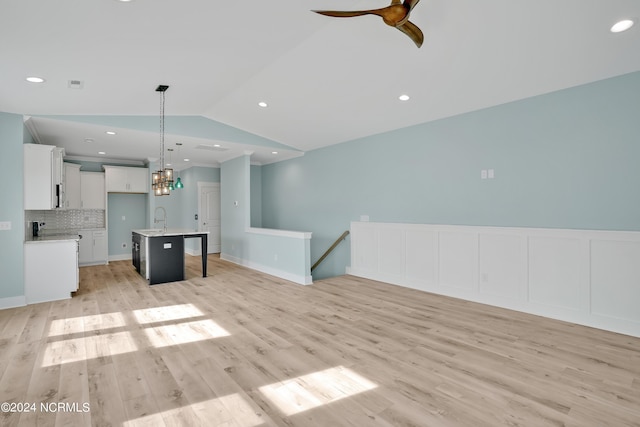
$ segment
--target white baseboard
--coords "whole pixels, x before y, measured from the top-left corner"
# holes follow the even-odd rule
[[[15,297],[1,298],[0,301],[0,309],[5,309],[25,306],[26,304],[26,300],[25,296],[17,296]]]
[[[109,261],[117,261],[132,260],[132,255],[130,254],[121,254],[119,255],[109,255]]]
[[[192,256],[201,256],[202,254],[202,252],[200,248],[194,250],[194,249],[189,248],[185,248],[185,253]]]
[[[108,261],[97,261],[99,262],[94,262],[84,263],[77,265],[81,268],[82,267],[94,266],[101,265],[108,265]]]
[[[312,276],[301,276],[266,266],[254,263],[250,261],[235,257],[227,254],[221,253],[219,257],[223,260],[231,262],[239,265],[277,277],[302,285],[309,285],[313,283]]]

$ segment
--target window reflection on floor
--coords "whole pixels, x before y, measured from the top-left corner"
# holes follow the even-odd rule
[[[376,388],[377,385],[349,369],[342,366],[336,367],[294,378],[289,380],[261,387],[258,389],[286,415],[291,415],[301,412],[367,391]]]

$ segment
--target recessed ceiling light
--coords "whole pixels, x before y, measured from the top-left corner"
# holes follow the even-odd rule
[[[186,158],[184,159],[183,160],[183,161],[188,162],[191,160],[187,158]]]
[[[263,101],[259,101],[261,102],[258,102],[258,106],[263,107],[261,108],[265,108],[269,105],[265,102]]]
[[[277,155],[278,153],[278,151],[272,151],[272,154]]]
[[[92,138],[85,138],[84,141],[86,143],[93,143],[94,141],[94,139]]]
[[[625,19],[617,22],[611,27],[610,31],[614,33],[617,33],[625,31],[629,29],[634,25],[634,21],[629,19]]]
[[[42,83],[46,80],[40,77],[35,76],[31,76],[26,78],[27,81],[33,83]]]
[[[98,154],[103,155],[105,155],[107,153],[103,151],[99,151]]]
[[[410,99],[409,95],[403,94],[399,96],[398,99],[402,101],[406,101]]]
[[[212,146],[217,147],[221,147],[221,145],[219,144],[215,144]]]
[[[112,131],[106,131],[105,133],[109,135],[116,135],[116,132]]]

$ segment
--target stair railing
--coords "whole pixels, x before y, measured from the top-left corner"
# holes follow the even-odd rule
[[[350,230],[346,230],[325,252],[313,265],[311,268],[311,272],[334,250],[339,244],[342,240],[343,240],[350,234]]]

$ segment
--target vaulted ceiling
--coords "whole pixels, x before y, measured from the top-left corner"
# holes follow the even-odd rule
[[[317,9],[354,10],[388,6],[386,0],[254,0],[221,2],[206,0],[93,0],[0,0],[0,111],[31,116],[30,128],[42,142],[65,146],[68,155],[96,157],[101,150],[108,158],[137,160],[158,155],[158,131],[131,121],[107,119],[112,116],[146,119],[159,116],[158,84],[166,84],[167,146],[182,142],[180,157],[190,156],[203,164],[212,164],[250,150],[260,164],[297,156],[309,150],[640,70],[640,24],[623,33],[612,33],[609,28],[620,19],[640,17],[640,3],[636,0],[549,0],[527,1],[499,0],[421,0],[411,13],[411,21],[424,31],[425,41],[420,49],[403,33],[384,24],[379,17],[330,18],[310,12]],[[185,127],[170,125],[174,115],[211,121],[210,132],[178,132]],[[28,76],[41,76],[46,82],[37,84],[25,81]],[[410,95],[407,101],[397,99],[402,94]],[[104,134],[113,129],[117,135]]]

